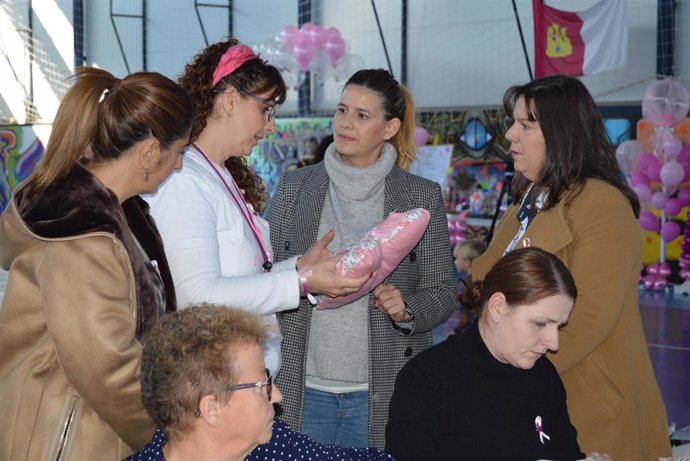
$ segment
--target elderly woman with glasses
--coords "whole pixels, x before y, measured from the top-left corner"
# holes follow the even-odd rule
[[[190,303],[205,302],[240,306],[270,317],[271,329],[264,350],[267,366],[275,376],[280,366],[280,349],[281,337],[275,317],[276,312],[297,308],[300,298],[312,292],[336,296],[357,291],[367,278],[354,279],[340,276],[335,272],[335,259],[331,258],[326,246],[334,236],[332,232],[303,255],[277,263],[273,262],[268,223],[257,214],[263,208],[265,193],[261,179],[249,168],[244,159],[265,135],[274,131],[276,107],[285,100],[286,87],[279,70],[263,60],[248,47],[230,39],[211,45],[199,53],[187,66],[179,82],[191,97],[195,107],[196,117],[191,133],[191,145],[186,149],[182,170],[163,184],[158,193],[148,199],[162,235],[180,308]]]
[[[266,338],[266,328],[262,318],[246,310],[208,305],[198,305],[163,317],[147,337],[143,351],[141,381],[144,406],[159,428],[150,443],[142,450],[129,457],[126,461],[156,461],[184,459],[246,460],[299,459],[326,460],[393,460],[390,456],[376,449],[354,449],[316,443],[303,435],[292,431],[274,416],[273,403],[281,401],[282,395],[265,366],[260,345]]]

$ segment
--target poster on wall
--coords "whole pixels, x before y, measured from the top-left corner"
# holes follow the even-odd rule
[[[310,163],[310,159],[319,143],[326,136],[332,134],[332,120],[330,117],[310,118],[276,119],[276,132],[267,135],[253,150],[248,160],[250,166],[263,180],[266,185],[266,190],[270,197],[272,196],[282,173],[287,170],[304,166]]]
[[[411,164],[410,172],[440,184],[443,190],[445,187],[446,178],[450,164],[454,146],[451,144],[443,145],[426,145],[417,148],[416,157],[415,161]]]
[[[18,184],[29,176],[43,156],[44,152],[44,144],[43,140],[47,140],[51,129],[51,125],[9,125],[0,127],[0,156],[2,160],[2,171],[0,175],[0,213],[7,207],[13,190]]]

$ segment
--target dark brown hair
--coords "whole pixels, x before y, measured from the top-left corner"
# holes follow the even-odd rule
[[[549,209],[559,202],[566,191],[573,189],[577,192],[571,199],[579,193],[588,178],[600,179],[619,189],[626,197],[630,203],[635,216],[639,217],[640,205],[637,196],[627,184],[615,158],[615,149],[608,140],[603,120],[593,99],[584,84],[574,77],[558,75],[534,80],[526,84],[511,87],[505,93],[503,103],[505,112],[512,116],[517,100],[523,96],[529,120],[538,122],[544,137],[546,146],[546,156],[544,165],[534,185],[536,189],[532,199],[533,203],[541,191],[548,190],[543,209]],[[521,177],[514,184],[515,199],[518,204],[530,183],[526,178]]]
[[[575,283],[569,271],[557,257],[550,253],[535,247],[515,249],[501,258],[496,263],[486,275],[483,281],[473,281],[461,297],[461,301],[467,308],[475,309],[480,316],[486,303],[494,293],[499,292],[505,294],[507,305],[516,306],[533,304],[547,297],[560,294],[566,295],[575,301],[577,296],[577,291]]]
[[[266,340],[266,328],[260,316],[247,310],[207,304],[199,304],[182,310],[164,315],[147,335],[144,342],[141,366],[141,387],[143,404],[156,425],[164,429],[168,436],[179,437],[189,430],[200,401],[205,395],[213,395],[226,403],[230,393],[223,391],[229,386],[237,383],[239,370],[233,347],[243,344],[260,345]]]
[[[402,122],[396,135],[392,137],[390,141],[397,150],[397,157],[396,164],[401,168],[407,170],[415,159],[416,149],[414,138],[416,123],[415,105],[411,94],[405,86],[398,83],[394,76],[385,69],[364,69],[358,71],[350,77],[346,83],[345,88],[350,85],[360,85],[378,94],[382,98],[386,121],[397,117]]]
[[[28,187],[28,194],[39,193],[56,180],[64,176],[83,158],[85,153],[90,150],[93,162],[107,162],[116,159],[135,144],[150,137],[157,139],[164,150],[181,138],[188,138],[192,122],[193,112],[191,101],[183,89],[173,81],[158,73],[146,72],[134,73],[120,80],[102,69],[83,67],[76,70],[76,82],[63,98],[54,120],[51,134],[44,157],[33,174]]]
[[[280,105],[286,100],[287,88],[279,70],[259,57],[245,62],[230,74],[222,78],[216,85],[212,86],[213,74],[221,58],[229,48],[240,43],[235,38],[229,38],[209,46],[196,55],[190,63],[186,65],[185,70],[178,81],[191,97],[195,108],[195,119],[191,134],[191,141],[195,141],[206,126],[212,114],[215,100],[226,88],[233,87],[243,93],[260,94],[272,90],[271,100]],[[256,175],[246,163],[245,159],[237,157],[230,157],[225,164],[240,188],[244,190],[245,198],[257,211],[263,209],[266,197],[265,187],[260,177]]]

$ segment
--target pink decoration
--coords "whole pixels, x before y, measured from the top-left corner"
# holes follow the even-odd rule
[[[649,211],[645,210],[640,213],[639,222],[642,229],[655,232],[659,231],[660,225],[658,217],[653,213]]]
[[[651,204],[653,208],[660,209],[664,208],[665,205],[667,201],[667,197],[663,192],[659,191],[652,193],[651,198]]]
[[[391,213],[384,221],[373,228],[353,247],[346,252],[336,266],[341,275],[350,276],[361,276],[373,271],[371,278],[355,293],[349,295],[332,298],[323,296],[319,298],[317,308],[321,309],[330,308],[336,308],[354,301],[369,293],[382,282],[391,273],[419,242],[427,228],[430,218],[430,213],[422,208],[416,208],[403,213]],[[377,256],[375,240],[380,247],[380,260]]]
[[[332,66],[336,66],[341,58],[345,52],[345,45],[344,41],[341,37],[337,37],[331,36],[327,38],[325,45],[325,51],[327,55]]]
[[[642,100],[642,113],[644,118],[654,125],[665,127],[671,127],[679,123],[687,114],[690,107],[690,95],[683,85],[676,81],[670,79],[654,80],[647,88]]]
[[[638,168],[640,156],[645,152],[642,144],[635,140],[628,140],[619,145],[616,150],[616,158],[621,169],[626,175],[629,175]]]
[[[690,188],[686,187],[685,188],[681,188],[679,192],[678,191],[677,199],[679,203],[682,207],[690,205]]]
[[[659,163],[657,158],[651,153],[645,153],[640,156],[638,163],[638,167],[640,171],[646,171],[646,170],[650,164],[654,163],[658,164]]]
[[[643,183],[639,183],[633,188],[635,192],[638,196],[639,200],[644,203],[648,202],[651,198],[651,190],[649,186]]]
[[[670,187],[674,187],[681,183],[685,174],[684,170],[680,164],[675,160],[670,160],[663,165],[660,172],[660,178],[663,184]]]
[[[661,236],[664,241],[668,243],[676,239],[680,235],[681,229],[680,225],[676,221],[670,220],[665,223],[661,228]]]
[[[279,35],[280,41],[289,52],[291,52],[296,42],[299,35],[299,30],[294,26],[285,26]]]
[[[293,56],[297,62],[302,72],[307,72],[310,63],[313,57],[314,57],[315,51],[310,40],[307,36],[300,35],[297,40],[292,51]]]
[[[667,216],[672,217],[676,216],[681,212],[682,208],[678,199],[674,198],[669,198],[666,202],[664,206],[664,210]]]
[[[340,30],[336,27],[331,27],[326,30],[326,40],[333,38],[341,38],[341,34]]]
[[[417,126],[415,129],[414,137],[415,143],[415,145],[419,147],[424,145],[428,142],[429,134],[426,128]]]
[[[666,161],[676,159],[679,154],[683,149],[683,145],[681,141],[668,131],[663,131],[659,137],[658,142],[657,150],[663,153],[662,159]]]
[[[653,162],[655,163],[650,163],[647,167],[646,171],[645,171],[651,182],[652,181],[660,181],[660,173],[662,168],[660,164],[657,162]]]
[[[660,276],[668,277],[672,272],[670,265],[666,262],[662,262],[664,263],[659,263],[659,268],[658,272]]]
[[[636,171],[632,173],[631,178],[631,184],[634,188],[637,184],[644,184],[648,186],[649,186],[650,181],[648,176],[644,172],[638,171]]]
[[[311,41],[313,48],[316,50],[323,48],[327,39],[327,33],[325,27],[321,25],[315,25],[309,32],[309,37]]]

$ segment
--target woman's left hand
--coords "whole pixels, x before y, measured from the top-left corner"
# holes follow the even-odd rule
[[[376,308],[385,314],[395,322],[406,322],[412,320],[411,316],[407,312],[405,308],[405,304],[401,293],[393,284],[381,284],[373,290],[374,300],[374,307]]]

